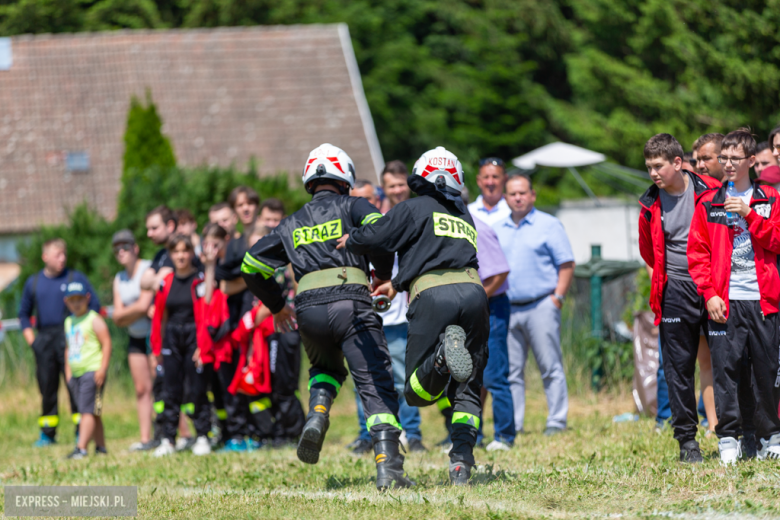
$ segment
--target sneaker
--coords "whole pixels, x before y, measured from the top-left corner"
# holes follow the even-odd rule
[[[761,439],[762,448],[757,453],[758,460],[772,459],[776,459],[780,458],[780,434],[773,434],[768,441]]]
[[[247,452],[247,445],[244,439],[242,438],[240,439],[231,439],[226,442],[224,446],[220,451],[223,452]]]
[[[549,437],[554,436],[563,432],[564,430],[563,428],[555,427],[548,427],[544,430],[543,435]]]
[[[718,447],[719,448],[721,464],[726,465],[733,465],[738,461],[741,455],[741,449],[740,444],[734,437],[724,437],[719,440]],[[760,451],[759,456],[760,458]]]
[[[511,445],[503,441],[498,440],[494,440],[485,447],[486,451],[508,451],[511,449]]]
[[[39,448],[51,446],[56,444],[56,440],[50,437],[44,433],[40,431],[40,436],[38,440],[32,446]]]
[[[209,438],[202,434],[195,442],[192,446],[192,454],[199,456],[204,455],[208,455],[211,451],[211,443],[209,442]]]
[[[680,450],[680,461],[686,463],[702,463],[703,460],[698,442],[694,440],[689,441],[681,445]]]
[[[77,447],[75,447],[73,452],[72,452],[66,457],[67,459],[78,460],[86,458],[88,455],[87,451],[81,449]]]
[[[457,486],[463,486],[468,485],[471,472],[471,466],[464,462],[450,462],[449,467],[449,475],[452,485]]]
[[[247,446],[247,451],[255,451],[261,449],[264,445],[262,441],[253,438],[249,438],[246,442]]]
[[[353,455],[360,456],[373,451],[373,444],[371,440],[359,439],[356,442],[354,447],[350,450]]]
[[[359,436],[357,438],[345,446],[345,450],[346,448],[349,452],[350,451],[359,444],[362,440]]]
[[[130,445],[128,451],[132,452],[141,451],[148,451],[152,450],[156,448],[160,445],[160,440],[151,440],[145,443],[140,442],[136,442]]]
[[[741,445],[742,457],[746,459],[751,459],[756,458],[758,453],[756,439],[755,434],[745,434],[740,441]]]
[[[211,445],[207,436],[199,436],[196,441],[192,447],[192,453],[197,456],[207,455],[211,453]]]
[[[446,365],[446,370],[454,380],[461,383],[466,381],[470,378],[473,371],[473,361],[471,355],[465,346],[466,334],[461,326],[451,325],[445,329],[444,339],[435,355],[435,366],[442,372]]]
[[[428,450],[422,443],[421,439],[413,438],[408,440],[408,450],[410,453],[414,453],[427,452]]]
[[[176,440],[175,447],[175,451],[179,452],[184,450],[189,449],[194,445],[195,441],[192,437],[180,437]]]
[[[176,453],[176,451],[169,439],[163,439],[160,443],[160,445],[155,449],[154,454],[155,457],[161,457],[171,455]]]
[[[108,454],[107,450],[105,446],[96,446],[95,449],[95,455],[106,455]]]

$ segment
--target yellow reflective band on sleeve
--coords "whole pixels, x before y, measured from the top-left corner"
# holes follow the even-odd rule
[[[452,419],[452,424],[460,423],[461,424],[465,424],[475,427],[473,428],[479,429],[480,421],[479,417],[472,414],[467,413],[463,412],[454,412]]]
[[[452,407],[451,403],[447,397],[443,397],[436,402],[437,406],[440,411],[443,411],[447,409]]]
[[[249,403],[249,408],[251,413],[257,413],[262,412],[270,408],[272,404],[270,398],[266,397]]]
[[[251,255],[248,251],[245,255],[241,268],[241,272],[248,274],[261,274],[265,280],[274,275],[274,269],[251,256]]]
[[[443,213],[433,212],[434,232],[435,236],[440,236],[458,239],[466,239],[477,251],[477,232],[475,228],[462,219],[448,214]]]
[[[326,374],[318,374],[309,380],[308,389],[309,391],[314,384],[319,383],[327,383],[335,387],[337,392],[341,389],[341,384],[337,380],[330,376]]]
[[[216,415],[219,420],[226,420],[227,418],[227,411],[224,409],[216,409]]]
[[[433,396],[424,389],[421,384],[416,374],[417,370],[415,370],[410,379],[410,383],[415,393],[420,397],[430,402],[435,401],[440,398],[443,393],[443,391],[438,394],[437,396]]]
[[[337,219],[328,222],[310,227],[304,227],[296,228],[292,233],[294,248],[304,245],[320,242],[320,243],[339,238],[343,235],[342,228],[342,223],[341,219]]]
[[[163,413],[164,409],[164,401],[158,401],[154,402],[153,406],[155,413],[159,414]]]
[[[74,413],[76,414],[72,414],[71,418],[74,425],[76,425],[80,424],[81,416],[81,414],[79,413]]]
[[[195,411],[194,403],[185,403],[180,406],[180,411],[188,415],[193,415]]]
[[[39,428],[45,428],[47,427],[52,428],[56,428],[59,423],[59,416],[41,416],[38,420]]]
[[[380,213],[372,213],[368,215],[362,220],[361,225],[372,224],[384,216]]]
[[[368,417],[366,424],[367,429],[370,429],[374,426],[380,424],[388,424],[400,430],[402,428],[400,424],[394,415],[386,413],[379,414],[375,414]]]

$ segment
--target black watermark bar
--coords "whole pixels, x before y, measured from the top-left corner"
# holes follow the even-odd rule
[[[136,486],[4,486],[5,498],[4,515],[10,517],[64,516],[79,517],[104,516],[137,516],[138,491]]]

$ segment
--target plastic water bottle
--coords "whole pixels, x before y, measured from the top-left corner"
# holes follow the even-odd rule
[[[729,181],[726,192],[727,197],[737,197],[737,192],[734,186],[733,181]],[[727,225],[732,226],[736,224],[738,219],[738,215],[731,212],[727,212]]]

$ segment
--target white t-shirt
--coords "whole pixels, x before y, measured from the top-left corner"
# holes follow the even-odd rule
[[[760,296],[755,263],[755,255],[748,229],[748,225],[744,217],[737,216],[736,232],[734,237],[729,292],[729,300],[760,300]],[[749,205],[754,189],[750,187],[747,191],[735,194]]]
[[[382,318],[383,326],[391,326],[404,324],[408,322],[406,315],[408,311],[408,305],[407,301],[408,295],[406,292],[399,292],[392,301],[390,309],[383,313],[378,314]],[[393,279],[398,273],[398,257],[396,253],[392,274]]]

